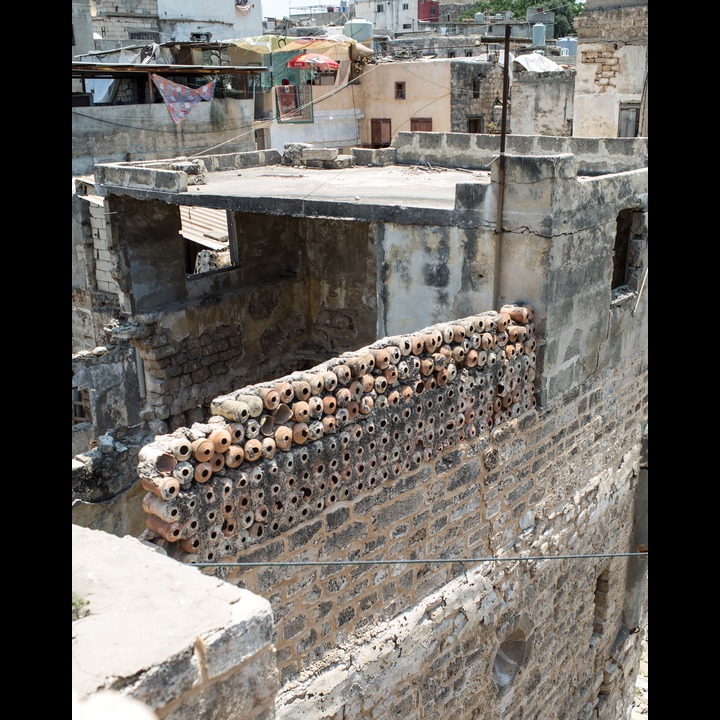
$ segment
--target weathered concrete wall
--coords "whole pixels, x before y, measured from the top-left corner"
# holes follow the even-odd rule
[[[97,427],[103,430],[113,427],[119,422],[123,427],[131,427],[139,423],[142,404],[138,389],[137,367],[134,349],[126,343],[119,343],[107,347],[97,348],[92,351],[82,351],[72,356],[73,383],[79,387],[88,388],[91,395],[91,404],[95,411],[93,420]]]
[[[84,107],[72,109],[72,174],[76,175],[91,174],[95,163],[125,161],[130,150],[134,160],[150,160],[204,152],[209,147],[222,144],[223,151],[251,151],[256,149],[254,135],[247,130],[253,126],[254,104],[252,99],[245,100],[216,98],[210,103],[198,103],[182,123],[174,124],[164,103]],[[108,123],[112,123],[113,133],[107,133]]]
[[[494,258],[494,247],[485,234],[478,232],[477,228],[402,226],[389,223],[378,227],[377,236],[383,259],[381,291],[382,311],[379,335],[408,332],[427,325],[445,321],[449,313],[454,317],[462,317],[472,314],[475,308],[491,306],[492,302],[492,285]]]
[[[572,154],[577,164],[577,174],[582,175],[610,174],[647,167],[648,157],[648,138],[618,138],[614,137],[572,138],[544,136],[510,135],[506,139],[506,153],[511,155],[546,156],[561,154]],[[429,163],[436,166],[487,169],[498,155],[500,147],[500,136],[496,134],[442,133],[411,133],[399,132],[393,143],[397,164],[418,164]]]
[[[80,55],[95,50],[93,38],[91,18],[89,4],[88,0],[73,0],[72,5],[72,28],[73,38],[72,55],[74,60],[76,55]]]
[[[509,116],[512,133],[522,135],[535,135],[568,137],[572,135],[573,105],[575,82],[575,71],[566,70],[561,72],[515,72],[513,76],[512,97],[512,108]]]
[[[116,691],[145,705],[156,717],[171,720],[209,720],[222,717],[227,720],[269,720],[274,717],[274,702],[278,681],[272,637],[273,619],[269,601],[169,560],[165,555],[130,537],[120,538],[72,524],[72,591],[87,603],[72,624],[72,683],[74,700],[83,701],[102,691]],[[122,715],[96,715],[106,717],[133,717],[127,704]]]
[[[236,213],[241,258],[239,267],[221,274],[227,284],[224,293],[214,293],[213,301],[186,299],[186,277],[180,266],[172,271],[172,264],[181,265],[184,257],[173,232],[167,232],[166,216],[178,212],[176,207],[124,198],[115,207],[126,208],[129,228],[123,230],[133,262],[126,276],[134,285],[134,298],[142,297],[136,275],[154,294],[157,278],[147,272],[159,267],[165,273],[157,312],[138,313],[131,322],[114,330],[115,337],[130,340],[142,356],[146,397],[142,419],[168,421],[173,428],[197,417],[193,413],[230,387],[254,382],[290,371],[304,357],[310,366],[347,348],[375,339],[377,310],[375,254],[371,246],[372,234],[367,224],[264,216]]]
[[[237,11],[234,4],[220,4],[208,1],[184,0],[95,0],[96,13],[93,18],[93,30],[103,36],[103,48],[120,47],[136,44],[141,41],[129,41],[130,32],[160,32],[159,42],[190,41],[192,32],[210,32],[212,41],[262,35],[262,13],[259,4],[246,14]],[[85,10],[90,17],[89,6]]]
[[[574,103],[574,135],[589,137],[617,137],[619,126],[619,108],[621,103],[646,103],[647,83],[648,21],[648,4],[622,3],[612,9],[587,7],[575,20],[578,33],[577,72]]]
[[[260,5],[251,8],[248,2],[247,12],[242,13],[236,9],[235,4],[219,4],[211,0],[157,0],[158,13],[160,20],[160,27],[167,41],[173,36],[178,41],[191,41],[191,32],[197,32],[200,26],[202,32],[211,32],[211,41],[251,37],[262,35],[262,9]]]

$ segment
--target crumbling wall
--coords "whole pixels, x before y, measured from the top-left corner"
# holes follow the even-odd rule
[[[573,103],[575,80],[575,72],[571,70],[549,72],[516,71],[513,76],[512,111],[510,118],[513,133],[520,135],[534,135],[568,137],[572,136]]]
[[[622,718],[631,700],[640,640],[622,625],[627,561],[612,555],[630,550],[639,450],[647,403],[647,358],[640,355],[603,371],[542,409],[535,403],[535,332],[532,306],[517,304],[402,336],[386,338],[311,369],[216,397],[210,419],[156,438],[140,452],[138,470],[145,491],[146,538],[163,547],[170,556],[269,598],[275,615],[277,659],[282,687],[276,707],[280,717],[356,718],[386,714],[494,718],[510,716],[521,703],[528,713],[542,713],[551,705],[558,716]]]

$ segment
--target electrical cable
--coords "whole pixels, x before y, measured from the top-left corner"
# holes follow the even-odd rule
[[[255,566],[272,567],[278,566],[287,567],[327,566],[386,565],[411,564],[452,563],[462,563],[471,562],[475,563],[490,562],[519,562],[549,560],[561,560],[630,557],[642,557],[647,559],[649,552],[609,553],[550,556],[530,556],[526,557],[514,556],[505,558],[493,557],[449,558],[421,559],[372,560],[316,561],[289,561],[269,562],[265,561],[249,562],[192,562],[187,564],[198,567],[251,567]]]

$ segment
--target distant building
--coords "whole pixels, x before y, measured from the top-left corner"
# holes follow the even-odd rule
[[[106,50],[121,47],[135,43],[150,42],[160,43],[172,41],[205,42],[259,35],[263,32],[261,0],[228,0],[224,3],[206,1],[190,3],[186,0],[148,0],[140,4],[132,0],[91,0],[86,4],[88,13],[92,20],[92,28],[95,35],[95,50]]]
[[[355,5],[355,16],[372,22],[378,34],[399,34],[421,30],[423,24],[440,22],[439,11],[440,3],[435,0],[402,0],[398,2],[391,0],[359,0]]]

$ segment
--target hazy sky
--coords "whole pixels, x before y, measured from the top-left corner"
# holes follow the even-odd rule
[[[340,7],[341,0],[332,0],[329,2],[323,3],[316,0],[261,0],[263,11],[263,17],[275,17],[280,19],[289,15],[291,7],[294,13],[300,13],[302,8],[324,8],[331,5]],[[350,3],[346,0],[346,5]]]
[[[274,17],[281,18],[289,15],[289,8],[290,0],[262,0],[263,17]]]

